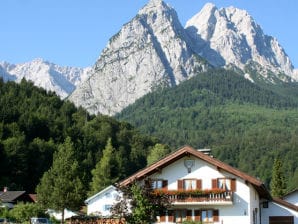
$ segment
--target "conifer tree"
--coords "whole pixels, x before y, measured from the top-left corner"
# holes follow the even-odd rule
[[[286,188],[285,179],[284,175],[282,171],[282,163],[279,159],[275,159],[274,161],[272,173],[272,179],[270,185],[271,189],[271,193],[273,197],[282,197],[285,193]]]
[[[79,209],[85,197],[82,183],[79,177],[79,165],[75,158],[74,147],[71,140],[68,136],[63,144],[59,145],[58,150],[54,155],[52,167],[44,174],[39,185],[37,187],[37,194],[38,202],[42,204],[44,207],[53,209],[57,211],[62,212],[62,218],[61,223],[64,223],[64,211],[66,208],[70,209],[75,210]]]
[[[159,144],[160,143],[156,144],[155,145],[151,150],[148,156],[147,157],[147,165],[150,165],[157,161],[168,154],[170,151],[169,147],[165,146],[167,145]]]
[[[98,193],[99,191],[112,184],[116,181],[115,177],[116,173],[116,160],[114,155],[113,154],[115,150],[113,149],[111,138],[109,138],[106,145],[104,150],[103,151],[103,155],[99,162],[96,165],[95,169],[92,170],[92,181],[90,185],[91,190],[90,190],[89,194],[92,195]]]

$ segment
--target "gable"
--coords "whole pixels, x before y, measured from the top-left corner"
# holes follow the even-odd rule
[[[136,180],[141,180],[153,175],[163,172],[167,172],[167,170],[171,170],[172,173],[178,172],[182,172],[183,169],[188,169],[183,165],[182,165],[187,158],[191,158],[195,159],[196,171],[201,170],[200,175],[206,174],[205,170],[208,170],[207,175],[211,172],[218,172],[222,174],[229,175],[240,178],[245,182],[250,183],[262,197],[266,198],[270,198],[270,195],[263,183],[259,180],[232,167],[220,161],[194,149],[188,146],[185,146],[153,164],[138,172],[124,180],[119,184],[122,186],[128,185]],[[177,164],[181,164],[178,167]],[[174,168],[175,172],[172,172]]]
[[[111,185],[109,186],[98,193],[92,196],[85,200],[85,204],[91,204],[97,201],[101,200],[105,200],[110,198],[112,197],[116,197],[113,195],[117,193],[116,187],[115,187]]]

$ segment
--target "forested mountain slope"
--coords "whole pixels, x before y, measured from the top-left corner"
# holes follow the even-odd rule
[[[244,171],[261,178],[269,186],[274,158],[280,158],[284,163],[284,171],[286,175],[289,189],[296,187],[298,182],[298,117],[297,100],[295,100],[294,94],[288,97],[279,93],[286,91],[287,87],[279,86],[279,90],[273,91],[254,84],[234,72],[221,69],[203,73],[185,82],[174,88],[161,90],[147,95],[122,111],[116,118],[130,122],[144,133],[156,136],[163,142],[172,146],[173,148],[188,144],[196,148],[211,148],[214,156]]]
[[[48,170],[52,165],[53,153],[58,150],[59,145],[64,143],[67,137],[70,137],[75,149],[76,158],[80,165],[80,176],[87,192],[91,180],[91,171],[102,156],[102,151],[106,146],[109,139],[111,139],[112,145],[115,150],[113,156],[114,156],[113,171],[112,178],[118,180],[128,176],[137,170],[146,166],[146,159],[148,151],[155,143],[151,138],[142,136],[127,123],[123,122],[119,122],[112,118],[105,116],[90,116],[86,111],[81,108],[77,109],[73,104],[67,101],[62,101],[56,94],[48,93],[43,89],[35,87],[32,83],[22,80],[20,84],[9,82],[5,83],[0,78],[0,186],[6,186],[11,190],[25,190],[28,192],[34,192],[36,186],[39,182],[44,172]]]

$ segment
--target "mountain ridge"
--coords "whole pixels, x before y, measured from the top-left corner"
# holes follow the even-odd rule
[[[192,17],[183,28],[178,17],[176,11],[162,0],[151,0],[138,12],[137,16],[123,26],[119,33],[112,37],[100,56],[94,67],[95,71],[88,81],[79,85],[69,98],[78,106],[82,106],[92,113],[101,113],[111,115],[119,112],[137,99],[161,86],[174,86],[192,77],[213,67],[222,67],[242,70],[241,74],[253,83],[264,82],[275,84],[279,82],[294,82],[298,80],[298,75],[289,58],[275,38],[264,34],[261,28],[246,11],[231,7],[219,9],[212,3],[207,3],[198,14]],[[201,61],[201,65],[195,65],[196,58]],[[135,49],[136,45],[142,49]]]
[[[68,67],[63,67],[50,63],[45,62],[41,59],[15,66],[8,63],[0,63],[0,76],[7,80],[19,81],[23,78],[33,81],[36,85],[55,92],[62,98],[71,100],[75,105],[85,107],[91,114],[101,114],[113,115],[134,102],[141,97],[148,93],[164,87],[173,87],[190,78],[213,67],[222,67],[236,70],[241,75],[255,84],[263,83],[276,85],[284,82],[289,83],[298,81],[298,70],[294,68],[289,58],[276,39],[265,34],[262,29],[246,11],[232,6],[219,9],[212,3],[205,4],[201,11],[188,20],[185,26],[182,26],[175,10],[168,4],[161,0],[150,0],[145,6],[140,9],[136,16],[124,25],[109,41],[92,68],[80,69]]]
[[[60,66],[50,62],[44,60],[40,58],[38,58],[29,62],[16,64],[11,64],[7,62],[0,62],[0,76],[6,81],[15,81],[19,83],[23,78],[32,81],[36,86],[44,88],[45,90],[54,92],[62,98],[66,98],[75,88],[79,83],[88,78],[91,72],[91,67],[84,68],[80,68],[65,66]]]

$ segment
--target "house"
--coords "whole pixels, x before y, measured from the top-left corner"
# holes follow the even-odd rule
[[[19,202],[35,202],[35,195],[31,194],[27,194],[26,191],[10,191],[5,187],[3,191],[4,192],[0,192],[0,201],[2,205],[2,206],[6,207],[10,209],[14,207],[14,205],[18,203]]]
[[[284,200],[288,202],[296,205],[297,207],[298,205],[298,189],[296,189],[292,191],[287,194],[283,197],[283,201]]]
[[[116,188],[116,187],[111,185],[108,187],[84,201],[87,206],[87,214],[90,215],[96,215],[106,217],[111,216],[111,214],[110,210],[113,205],[117,200],[119,193]]]
[[[279,198],[273,198],[272,200],[267,203],[269,204],[264,204],[267,206],[263,206],[262,210],[261,219],[262,217],[261,223],[264,224],[297,224],[298,222],[298,207],[295,205]]]
[[[142,186],[146,181],[150,181],[153,188],[169,196],[171,207],[157,217],[157,223],[181,223],[186,220],[205,223],[222,224],[273,224],[277,223],[282,224],[298,224],[297,206],[294,205],[280,199],[273,199],[265,186],[260,180],[249,175],[222,162],[188,146],[185,146],[153,164],[143,169],[119,183],[123,187],[131,184],[136,181]],[[102,197],[106,189],[96,195],[97,198]],[[108,188],[113,192],[115,188]]]

